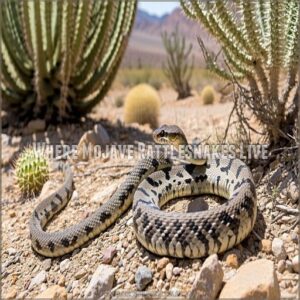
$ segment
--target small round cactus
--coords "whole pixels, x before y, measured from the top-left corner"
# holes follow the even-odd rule
[[[15,172],[17,180],[18,185],[22,193],[27,196],[39,194],[44,184],[49,178],[49,165],[47,157],[45,156],[43,152],[30,147],[25,149],[20,155],[15,164]]]

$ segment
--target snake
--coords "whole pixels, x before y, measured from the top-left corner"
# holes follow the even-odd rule
[[[103,232],[115,222],[128,208],[132,205],[132,224],[138,242],[149,251],[157,255],[181,258],[200,258],[216,253],[222,253],[243,241],[253,229],[257,214],[257,203],[255,186],[251,172],[248,166],[238,158],[222,156],[197,156],[180,127],[173,125],[163,125],[153,132],[154,141],[159,144],[166,145],[171,145],[184,153],[184,161],[176,162],[169,157],[163,155],[147,157],[140,159],[110,198],[89,216],[76,224],[58,231],[49,232],[44,229],[52,217],[63,209],[69,201],[74,189],[72,167],[67,163],[62,164],[61,169],[64,173],[64,181],[58,189],[40,202],[33,211],[29,224],[30,236],[32,247],[37,253],[47,257],[58,257],[71,252]],[[225,202],[207,210],[188,212],[169,212],[161,208],[171,199],[198,195],[211,194],[224,198]]]

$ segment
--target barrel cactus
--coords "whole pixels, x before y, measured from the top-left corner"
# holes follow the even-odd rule
[[[37,0],[33,1],[27,0],[21,1],[14,0],[10,1],[3,1],[1,5],[1,17],[2,21],[1,32],[2,37],[1,50],[2,69],[1,76],[1,90],[3,98],[3,108],[13,115],[26,120],[37,118],[44,118],[48,121],[57,121],[74,119],[90,111],[105,95],[113,80],[125,49],[132,26],[136,9],[136,0],[120,1],[100,0],[49,1]]]
[[[47,158],[43,152],[30,147],[25,149],[20,155],[15,164],[15,172],[18,186],[23,194],[27,196],[36,195],[40,192],[44,184],[49,178],[49,163]]]

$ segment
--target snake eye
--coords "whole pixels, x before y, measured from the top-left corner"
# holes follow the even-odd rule
[[[163,130],[161,130],[160,134],[159,132],[159,137],[164,137],[165,135],[165,131]]]

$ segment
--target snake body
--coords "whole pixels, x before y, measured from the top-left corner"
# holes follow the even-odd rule
[[[161,255],[194,258],[222,252],[241,242],[251,231],[256,220],[257,208],[255,187],[250,170],[244,162],[235,158],[216,158],[206,159],[203,165],[188,164],[174,165],[171,160],[162,158],[147,158],[139,161],[111,198],[90,216],[77,224],[63,230],[55,232],[47,232],[43,229],[53,215],[59,212],[68,202],[72,191],[73,174],[70,165],[64,166],[65,180],[61,187],[55,192],[41,202],[35,209],[32,215],[29,226],[33,250],[45,256],[54,257],[63,255],[72,251],[99,234],[115,222],[117,218],[133,204],[133,225],[138,241],[151,252]],[[199,194],[215,194],[228,199],[225,203],[207,211],[183,213],[170,213],[160,210],[160,207],[173,198]]]

